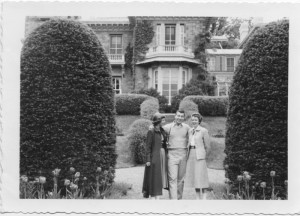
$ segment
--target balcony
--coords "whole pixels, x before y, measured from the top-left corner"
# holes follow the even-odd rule
[[[108,58],[109,58],[110,64],[125,64],[125,61],[124,54],[107,54]]]
[[[167,45],[159,45],[161,46],[150,47],[148,51],[145,56],[145,59],[142,61],[137,63],[138,65],[151,63],[156,62],[177,62],[175,63],[182,62],[186,62],[191,63],[197,65],[201,64],[199,60],[194,58],[194,54],[191,49],[185,46]]]
[[[190,48],[189,48],[186,46],[167,45],[161,45],[159,46],[151,47],[147,53],[145,57],[148,58],[157,57],[159,56],[164,57],[168,56],[181,57],[194,58],[194,55]]]

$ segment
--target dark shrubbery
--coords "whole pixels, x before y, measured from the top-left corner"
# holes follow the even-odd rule
[[[142,89],[138,91],[134,91],[133,93],[139,94],[143,94],[151,96],[157,98],[159,102],[159,110],[161,113],[165,113],[168,112],[169,109],[168,104],[168,99],[164,96],[160,95],[158,91],[157,90],[153,88],[148,88],[150,89]]]
[[[148,99],[153,98],[149,96],[141,94],[122,94],[118,95],[115,95],[115,97],[116,113],[119,115],[140,115],[140,107],[143,102]]]
[[[116,139],[115,132],[114,103],[114,95],[111,83],[111,75],[109,62],[97,37],[89,27],[75,21],[58,19],[46,22],[31,33],[25,40],[21,56],[21,84],[20,143],[20,173],[32,176],[46,176],[48,184],[53,184],[51,173],[55,168],[60,168],[62,177],[66,176],[71,166],[81,171],[81,175],[87,177],[90,182],[95,183],[95,171],[98,166],[104,170],[115,166],[116,161],[115,146]]]
[[[191,100],[192,101],[198,105],[198,109],[201,115],[206,116],[225,116],[227,115],[228,103],[228,97],[226,96],[188,96],[184,98],[183,101],[187,100]]]
[[[284,182],[287,178],[287,131],[288,97],[288,63],[289,31],[289,23],[286,19],[277,23],[273,22],[258,30],[248,42],[241,56],[233,82],[229,97],[230,102],[229,106],[227,123],[226,144],[225,152],[227,155],[224,164],[228,165],[227,174],[228,178],[233,182],[242,171],[249,171],[252,175],[252,182],[256,183],[262,181],[267,182],[267,186],[266,190],[271,190],[270,171],[276,171],[275,181],[275,185],[280,186],[274,190],[282,195],[282,191],[284,191]],[[258,192],[258,199],[262,198],[262,191]]]
[[[182,87],[183,88],[179,90],[179,93],[172,98],[171,107],[172,105],[172,112],[176,112],[178,110],[180,102],[184,99],[183,98],[190,95],[214,95],[214,87],[210,81],[206,80],[202,80],[203,77],[198,77],[197,79],[193,79],[188,83]]]
[[[141,105],[141,117],[144,118],[151,120],[152,118],[155,113],[159,112],[159,104],[157,99],[155,98],[150,98],[152,99],[145,100]]]
[[[150,120],[146,119],[139,119],[135,121],[134,121],[130,127],[128,134],[128,141],[130,144],[131,151],[135,162],[139,164],[147,163],[146,162],[146,156],[145,149],[147,137],[147,134],[149,130],[149,126],[153,123]]]

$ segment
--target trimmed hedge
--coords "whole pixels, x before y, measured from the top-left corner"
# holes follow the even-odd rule
[[[158,112],[159,110],[159,104],[157,99],[156,98],[152,98],[150,99],[149,99],[145,101],[141,104],[141,117],[144,118],[151,120],[154,114]]]
[[[77,21],[59,19],[46,22],[31,33],[25,40],[21,55],[21,84],[20,143],[20,173],[32,176],[45,176],[48,184],[53,185],[51,172],[56,168],[61,168],[60,177],[67,177],[69,168],[73,167],[88,179],[91,183],[95,182],[96,167],[100,167],[104,170],[115,166],[116,160],[115,148],[116,138],[115,132],[114,93],[111,81],[112,80],[109,62],[101,45],[95,33],[87,26]]]
[[[228,97],[226,96],[188,96],[184,98],[183,101],[188,100],[192,101],[196,104],[198,105],[198,109],[201,115],[206,116],[225,116],[227,115],[228,103]]]
[[[186,85],[183,85],[182,89],[180,89],[178,94],[173,97],[171,102],[172,112],[174,113],[178,110],[180,103],[186,96],[193,95],[203,96],[208,95],[214,95],[214,85],[208,80],[203,80],[201,75],[197,75],[199,76],[195,79],[191,79]]]
[[[289,22],[286,20],[278,22],[273,22],[258,30],[248,42],[245,47],[241,56],[233,82],[229,97],[230,100],[227,123],[226,144],[225,153],[228,155],[223,163],[228,165],[227,175],[230,180],[234,181],[241,172],[246,170],[252,173],[252,183],[263,181],[267,182],[266,194],[270,194],[271,179],[270,175],[270,171],[276,171],[275,182],[276,189],[274,193],[279,192],[279,196],[284,195],[284,181],[287,180],[287,163],[288,159],[287,150],[287,139],[288,89],[288,70]],[[257,195],[257,199],[261,199],[262,191],[260,190]]]
[[[130,127],[127,138],[130,145],[131,152],[135,162],[138,164],[142,164],[146,163],[146,154],[145,149],[147,137],[147,134],[149,130],[149,126],[152,125],[152,121],[151,121],[147,119],[139,119],[135,121],[134,121]]]
[[[158,99],[159,103],[159,112],[164,113],[168,112],[169,108],[168,104],[168,100],[165,96],[161,95],[160,94],[157,90],[153,88],[148,88],[150,89],[142,89],[138,91],[134,91],[131,93],[142,94],[143,94],[151,96]]]
[[[186,120],[190,118],[193,113],[198,112],[199,112],[197,104],[196,105],[193,101],[189,100],[184,100],[180,102],[179,110],[183,110],[185,112],[185,116]]]
[[[143,102],[148,99],[152,98],[154,98],[147,95],[139,94],[117,94],[119,95],[115,95],[115,103],[116,113],[119,115],[140,115],[140,107]]]

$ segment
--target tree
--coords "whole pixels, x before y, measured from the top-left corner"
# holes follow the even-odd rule
[[[282,21],[270,23],[256,32],[246,45],[240,58],[240,62],[235,73],[229,97],[229,106],[227,122],[226,145],[225,150],[226,156],[224,164],[230,166],[227,170],[227,176],[231,181],[235,181],[237,177],[243,171],[249,171],[252,175],[252,182],[254,183],[262,181],[267,182],[267,190],[270,191],[271,180],[270,175],[270,171],[276,171],[275,181],[276,189],[281,196],[286,178],[287,180],[287,132],[288,86],[288,63],[289,31],[289,23],[286,19]],[[261,198],[262,191],[257,189],[257,198]]]
[[[100,167],[104,170],[115,166],[116,161],[115,146],[116,139],[115,132],[114,103],[114,94],[111,82],[111,74],[109,62],[97,37],[91,29],[77,21],[59,19],[46,22],[31,33],[25,40],[21,56],[21,114],[20,123],[20,173],[32,176],[44,175],[51,184],[51,170],[60,167],[62,178],[66,177],[68,169],[72,166],[91,182],[95,182],[96,167]]]

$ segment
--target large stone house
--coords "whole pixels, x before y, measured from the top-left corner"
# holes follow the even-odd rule
[[[137,62],[135,66],[135,73],[131,74],[125,67],[125,58],[126,48],[129,43],[133,44],[134,38],[134,30],[130,26],[129,18],[103,18],[87,21],[79,20],[89,26],[94,30],[105,50],[111,62],[114,89],[117,94],[128,93],[134,90],[153,88],[168,98],[169,103],[171,103],[171,98],[178,93],[182,86],[192,79],[196,77],[203,65],[194,55],[194,51],[196,47],[196,35],[206,32],[217,17],[160,17],[156,16],[150,17],[135,17],[137,22],[146,20],[151,23],[154,31],[154,36],[152,40],[148,45],[148,50],[143,60]],[[27,17],[26,24],[26,35],[35,28],[45,21],[50,17]],[[72,19],[79,19],[72,17],[68,17]]]

